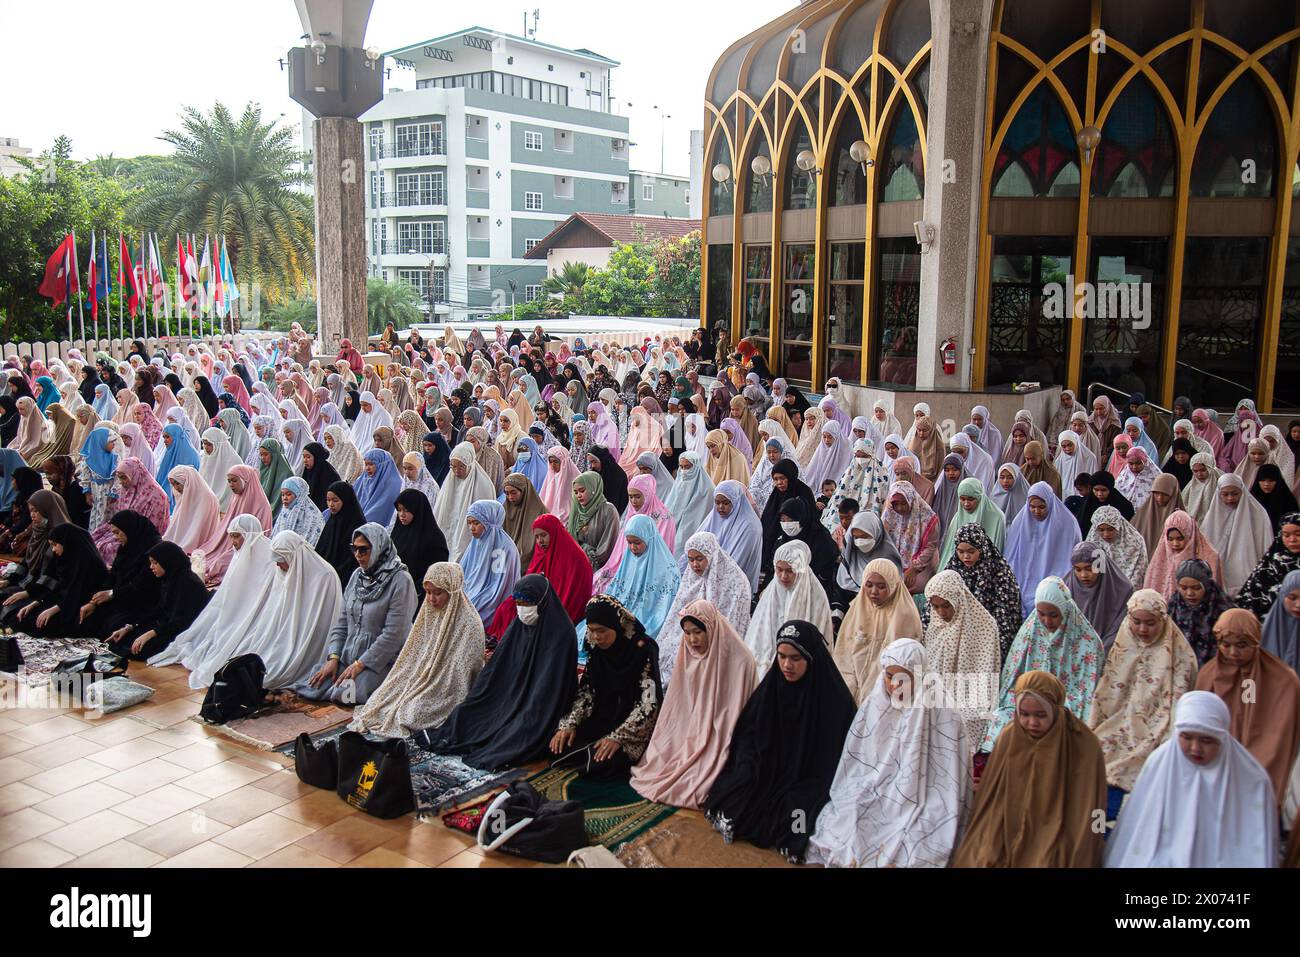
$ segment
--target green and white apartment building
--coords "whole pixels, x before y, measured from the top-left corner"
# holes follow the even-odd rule
[[[539,297],[546,265],[522,257],[572,212],[631,213],[628,119],[611,111],[611,73],[619,63],[589,50],[562,48],[493,30],[475,27],[387,52],[385,66],[391,70],[384,99],[361,117],[367,132],[367,218],[369,275],[416,286],[432,321],[458,321],[510,310],[512,304]]]

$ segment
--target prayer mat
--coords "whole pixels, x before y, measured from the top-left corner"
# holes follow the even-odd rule
[[[216,734],[230,738],[260,750],[287,750],[292,755],[294,743],[301,732],[314,736],[338,728],[340,734],[351,717],[351,711],[342,709],[330,704],[323,705],[313,702],[298,702],[291,705],[279,705],[265,710],[252,717],[234,720],[223,725],[208,724],[198,715],[191,716],[190,720],[199,722]]]
[[[51,673],[61,662],[85,656],[91,653],[108,654],[108,647],[106,643],[91,639],[55,638],[51,639],[33,638],[20,633],[16,635],[24,660],[23,668],[16,673],[20,681],[30,685],[47,684]]]
[[[650,829],[618,850],[616,854],[618,860],[630,868],[771,868],[794,867],[779,852],[759,848],[742,840],[727,845],[700,811],[683,809],[661,824]]]
[[[451,808],[469,803],[489,792],[497,790],[526,775],[527,769],[509,768],[498,773],[471,767],[455,756],[437,755],[420,748],[408,739],[412,783],[417,807],[416,814],[418,818],[431,823],[440,819],[439,815]]]
[[[675,813],[677,808],[644,799],[625,781],[601,781],[582,776],[574,768],[552,768],[535,775],[527,780],[548,800],[573,800],[583,804],[585,828],[593,844],[601,844],[613,850],[631,841]]]

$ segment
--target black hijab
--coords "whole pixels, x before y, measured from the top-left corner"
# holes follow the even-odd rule
[[[49,541],[62,546],[63,554],[54,556],[51,565],[52,574],[56,582],[55,592],[63,617],[74,622],[81,608],[95,592],[100,590],[108,576],[108,572],[88,531],[70,523],[66,523],[50,530]]]
[[[738,838],[762,847],[776,847],[793,860],[802,860],[816,817],[827,801],[845,739],[856,711],[855,703],[818,629],[809,622],[797,620],[785,623],[777,633],[777,649],[797,650],[807,662],[807,670],[798,682],[787,681],[775,660],[743,709],[734,730],[728,758],[703,805],[707,815],[730,838]]]
[[[40,473],[34,469],[25,466],[14,470],[12,478],[16,488],[16,494],[12,508],[14,516],[11,525],[11,530],[16,534],[27,528],[31,521],[29,512],[27,507],[28,501],[33,494],[43,489],[43,481]]]
[[[1274,534],[1280,530],[1280,523],[1283,516],[1300,510],[1300,504],[1283,478],[1281,471],[1276,464],[1267,463],[1259,467],[1255,480],[1249,492],[1268,512]],[[1268,479],[1274,480],[1275,485],[1272,493],[1264,493],[1259,482]]]
[[[304,446],[303,451],[313,456],[314,464],[310,469],[304,467],[301,476],[307,483],[309,488],[309,496],[318,509],[324,510],[327,506],[325,495],[330,487],[342,480],[328,460],[329,454],[324,445],[318,442],[311,442]]]
[[[164,569],[164,576],[161,580],[161,596],[151,624],[158,637],[150,643],[153,648],[164,648],[180,633],[190,627],[211,599],[212,595],[198,576],[192,571],[189,558],[175,542],[160,541],[149,550],[147,557],[157,562]]]
[[[328,512],[322,532],[316,546],[316,552],[334,567],[343,585],[347,583],[358,566],[351,550],[354,532],[367,522],[352,485],[339,480],[328,487],[327,491],[334,493],[344,504],[338,513]]]
[[[811,551],[810,566],[813,573],[819,580],[829,596],[835,594],[835,582],[838,565],[839,549],[822,523],[800,498],[788,499],[779,509],[778,520],[798,521],[801,530],[791,537],[777,525],[778,536],[773,552],[782,545],[791,541],[803,541]]]
[[[644,627],[634,614],[610,595],[598,595],[586,607],[586,622],[611,629],[617,637],[609,648],[603,650],[587,639],[587,663],[579,686],[592,692],[592,712],[577,728],[575,743],[581,746],[596,742],[620,726],[642,701],[642,680],[649,676],[654,682],[657,702],[662,702],[663,692],[658,662],[659,654],[657,643],[646,634]]]
[[[0,444],[6,447],[10,446],[16,437],[21,418],[17,406],[16,398],[6,390],[0,397]]]
[[[1178,481],[1180,490],[1185,488],[1192,479],[1193,475],[1190,463],[1190,456],[1196,455],[1196,449],[1188,439],[1176,438],[1171,445],[1170,456],[1163,468],[1164,472],[1173,475]],[[1175,459],[1173,454],[1182,451],[1189,455],[1189,460],[1187,464],[1181,466]]]
[[[95,390],[100,381],[95,367],[87,365],[81,369],[82,380],[78,387],[81,398],[88,404],[93,404],[95,397]]]
[[[180,392],[184,387],[179,377],[173,372],[169,371],[164,377],[164,382],[172,391],[174,397],[178,397]]]
[[[622,467],[617,463],[608,449],[599,445],[593,445],[588,451],[588,455],[596,458],[600,463],[599,473],[602,479],[604,495],[607,501],[614,505],[621,517],[628,504],[628,478]]]
[[[198,375],[193,379],[193,388],[210,420],[215,420],[220,410],[217,396],[211,384],[206,376]],[[197,428],[201,430],[208,424],[194,423]]]
[[[358,416],[360,412],[360,394],[355,388],[349,387],[345,393],[343,406],[340,411],[345,419],[350,423],[354,421]]]
[[[1136,513],[1133,505],[1115,486],[1115,478],[1108,470],[1104,469],[1092,474],[1093,486],[1078,515],[1079,524],[1085,536],[1090,531],[1092,517],[1096,510],[1104,506],[1116,507],[1125,519],[1131,521]],[[1097,496],[1096,491],[1098,487],[1108,488],[1108,495],[1104,502]]]
[[[1284,438],[1288,446],[1296,457],[1297,462],[1300,462],[1300,440],[1293,439],[1290,431],[1300,425],[1300,419],[1292,419],[1288,425]]]
[[[798,412],[801,416],[810,407],[810,403],[797,386],[787,384],[785,408],[788,414]]]
[[[441,433],[435,430],[427,433],[423,437],[421,450],[426,468],[435,481],[441,485],[445,480],[450,468],[450,450],[445,439]],[[430,454],[422,450],[425,442],[432,444],[434,448],[434,452]]]
[[[391,533],[391,540],[399,556],[410,573],[418,593],[422,592],[425,573],[431,564],[449,560],[449,550],[445,537],[433,515],[427,498],[418,488],[408,488],[399,493],[394,504],[401,506],[414,516],[410,525],[404,525],[400,519],[395,519]]]
[[[812,516],[816,510],[815,496],[809,486],[799,478],[797,464],[789,459],[781,459],[772,468],[772,473],[784,476],[788,482],[787,490],[783,492],[774,487],[761,516],[763,535],[763,568],[770,572],[773,554],[781,533],[779,515],[788,502],[798,500],[804,504],[807,515]]]
[[[518,579],[511,596],[519,603],[536,605],[540,616],[535,624],[527,625],[518,616],[511,622],[490,661],[479,674],[466,698],[440,727],[417,732],[415,739],[420,746],[439,754],[459,755],[471,767],[492,770],[526,762],[544,753],[555,728],[571,707],[577,693],[577,641],[573,623],[545,576],[533,574]]]
[[[251,395],[254,391],[254,382],[243,362],[237,362],[233,364],[232,371],[242,379],[247,390]]]
[[[148,564],[148,555],[151,549],[161,541],[161,537],[154,525],[144,515],[132,510],[120,510],[109,519],[110,524],[121,530],[126,536],[126,541],[119,547],[109,572],[109,586],[114,592],[114,604],[117,609],[135,612],[142,608],[152,607],[158,602],[161,591],[161,583],[152,573]]]

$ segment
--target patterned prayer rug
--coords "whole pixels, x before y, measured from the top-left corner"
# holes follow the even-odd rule
[[[61,662],[86,656],[91,653],[104,654],[109,650],[105,643],[91,639],[56,638],[52,639],[33,638],[18,633],[17,640],[25,662],[17,673],[19,680],[31,685],[48,684],[49,675]]]
[[[411,767],[412,784],[415,795],[418,817],[431,823],[439,820],[439,814],[455,806],[465,804],[487,793],[506,786],[527,774],[527,769],[510,768],[497,772],[487,771],[471,767],[457,757],[433,754],[417,746],[408,738]]]
[[[575,800],[583,805],[585,827],[593,844],[601,844],[614,851],[674,814],[677,808],[644,799],[625,781],[600,781],[581,776],[575,768],[557,768],[543,771],[527,780],[548,800]]]
[[[215,734],[227,737],[261,750],[274,750],[292,754],[297,737],[302,733],[307,733],[317,740],[317,735],[338,728],[341,735],[351,717],[351,712],[328,704],[300,702],[291,705],[280,705],[263,711],[252,717],[235,720],[223,725],[207,724],[197,714],[190,719],[202,724]]]
[[[781,854],[740,841],[727,845],[700,811],[683,809],[662,823],[645,831],[638,838],[623,845],[617,852],[617,859],[629,868],[794,868]]]

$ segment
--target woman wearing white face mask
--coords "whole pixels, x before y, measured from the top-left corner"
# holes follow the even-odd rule
[[[841,550],[836,582],[841,591],[845,607],[859,593],[866,567],[873,559],[882,558],[893,562],[902,572],[904,563],[897,550],[885,533],[879,514],[869,511],[859,511],[852,521]]]

